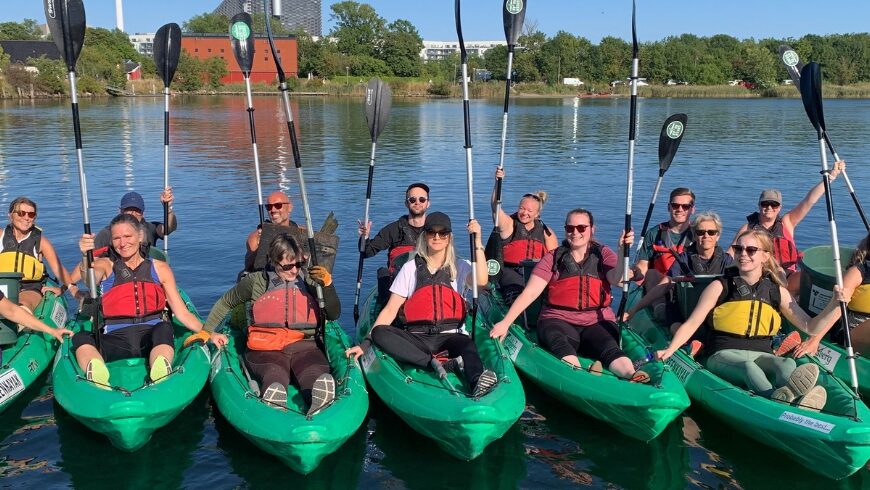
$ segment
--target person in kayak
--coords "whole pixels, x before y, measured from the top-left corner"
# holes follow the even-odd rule
[[[848,289],[841,290],[820,314],[812,319],[800,308],[787,289],[778,272],[779,266],[774,259],[774,248],[769,234],[762,230],[748,230],[740,234],[732,248],[735,254],[736,266],[727,269],[724,276],[706,287],[690,317],[678,328],[667,348],[656,352],[656,358],[666,360],[692,336],[706,320],[711,330],[706,368],[727,381],[766,397],[788,403],[797,402],[803,409],[822,410],[828,397],[824,387],[815,385],[820,371],[815,363],[809,363],[798,366],[793,358],[774,356],[770,341],[779,330],[783,316],[797,328],[812,335],[818,334],[836,321],[838,314],[838,301],[851,295]]]
[[[399,267],[396,260],[404,255],[413,252],[416,246],[426,218],[426,212],[431,204],[429,187],[425,183],[417,182],[411,184],[406,188],[405,197],[405,203],[408,213],[382,228],[375,237],[367,240],[363,254],[366,259],[376,255],[383,250],[387,250],[387,266],[377,270],[379,304],[384,304],[389,297],[389,288]],[[364,224],[360,221],[358,231],[361,236],[369,236],[372,225],[371,221]]]
[[[696,214],[691,221],[692,244],[679,254],[670,269],[668,275],[663,276],[657,285],[647,290],[642,299],[627,312],[624,321],[626,321],[637,312],[658,300],[667,297],[673,289],[674,282],[672,277],[707,275],[719,275],[724,273],[725,269],[733,263],[733,258],[724,251],[718,244],[723,228],[721,220],[718,214],[711,211]],[[666,302],[667,312],[666,324],[672,324],[672,328],[678,326],[680,322],[686,319],[681,318],[677,307],[676,298],[670,296]]]
[[[748,229],[758,229],[767,231],[773,238],[774,256],[781,268],[781,273],[786,282],[789,291],[795,296],[799,293],[800,273],[797,269],[797,264],[802,254],[798,250],[794,237],[795,229],[810,211],[815,204],[824,194],[824,184],[820,182],[811,188],[802,200],[793,208],[785,214],[780,215],[782,208],[782,193],[776,189],[765,189],[760,195],[758,201],[758,211],[747,216],[747,222],[738,231],[735,239]],[[832,183],[846,166],[844,161],[836,161],[829,175]]]
[[[679,187],[672,190],[669,197],[669,220],[649,229],[643,239],[643,244],[638,253],[636,265],[634,269],[635,276],[643,278],[645,287],[649,289],[659,284],[662,277],[672,273],[672,268],[678,256],[683,253],[692,243],[692,236],[690,230],[690,220],[695,208],[695,195],[689,188]]]
[[[541,212],[547,199],[547,192],[540,191],[523,195],[516,212],[510,215],[497,206],[497,182],[505,176],[504,170],[496,168],[496,180],[491,199],[491,203],[494,222],[497,216],[501,246],[500,254],[502,258],[503,266],[499,280],[499,289],[509,305],[522,290],[525,284],[521,262],[528,260],[537,262],[548,252],[556,249],[559,245],[558,240],[552,229],[543,223],[540,218]]]
[[[120,214],[110,221],[112,244],[105,257],[95,257],[93,264],[95,278],[101,289],[100,307],[103,324],[93,331],[80,331],[73,336],[72,341],[77,361],[87,378],[102,387],[109,389],[109,373],[105,363],[119,359],[148,357],[150,381],[158,382],[171,374],[174,352],[174,331],[172,323],[165,318],[167,305],[175,317],[189,330],[196,332],[202,330],[202,323],[188,308],[178,291],[173,273],[166,262],[148,258],[144,236],[147,226],[133,214]],[[78,245],[83,255],[94,248],[94,234],[82,234]],[[84,276],[85,259],[78,267]]]
[[[72,335],[71,331],[63,327],[54,328],[44,323],[37,318],[28,310],[14,303],[7,298],[1,289],[0,292],[0,317],[13,323],[35,331],[45,333],[53,337],[59,342],[63,342],[64,336]]]
[[[129,214],[135,217],[143,224],[145,232],[144,242],[148,247],[156,245],[157,240],[163,238],[177,229],[177,219],[173,209],[174,196],[171,187],[167,187],[161,192],[160,201],[167,204],[169,210],[167,223],[146,221],[144,217],[145,205],[143,197],[139,193],[131,191],[122,196],[119,206],[119,214]],[[108,225],[99,232],[94,240],[95,252],[99,255],[112,244],[112,234]]]
[[[330,365],[317,337],[319,321],[337,319],[340,315],[340,303],[330,273],[322,266],[305,267],[305,258],[301,245],[290,234],[280,234],[271,241],[268,250],[269,264],[265,270],[246,275],[237,285],[225,292],[212,308],[205,323],[205,329],[210,332],[238,305],[248,304],[249,324],[246,328],[247,340],[244,361],[252,375],[264,388],[260,397],[277,408],[287,408],[287,389],[292,379],[299,389],[311,416],[330,404],[335,399],[335,381],[330,372]],[[210,340],[221,349],[227,344],[227,336],[221,333],[211,333]],[[316,286],[322,287],[325,305],[322,313],[317,305]]]
[[[280,227],[286,227],[293,231],[302,229],[299,225],[290,218],[294,206],[292,201],[286,193],[282,191],[274,191],[267,197],[267,201],[264,205],[269,216],[271,224]],[[249,272],[263,269],[254,267],[254,262],[256,257],[263,229],[259,226],[249,234],[246,241],[245,270]]]
[[[581,207],[568,212],[565,222],[566,239],[559,248],[546,254],[533,270],[526,287],[510,308],[504,318],[493,326],[489,336],[503,341],[509,328],[522,312],[546,290],[547,296],[537,321],[537,331],[541,346],[552,354],[575,367],[581,366],[578,356],[598,361],[618,376],[638,382],[649,382],[649,375],[642,371],[636,371],[631,359],[621,350],[618,340],[619,332],[614,312],[610,307],[612,299],[611,286],[621,282],[623,273],[622,245],[632,245],[634,232],[623,233],[619,238],[618,255],[606,246],[594,240],[594,219],[591,212]]]
[[[402,266],[390,289],[391,294],[388,301],[375,320],[367,338],[358,346],[352,347],[346,351],[348,357],[358,358],[373,342],[385,352],[401,362],[424,368],[431,366],[458,373],[462,371],[473,390],[473,397],[483,396],[493,388],[498,380],[494,372],[485,368],[475,345],[465,330],[466,306],[462,293],[468,287],[472,286],[471,264],[464,260],[457,260],[450,218],[445,213],[435,212],[426,216],[423,232],[418,239],[415,258]],[[488,281],[479,224],[476,220],[470,220],[466,228],[477,237],[475,246],[478,287],[485,287]],[[442,365],[434,355],[446,350],[450,359]],[[392,326],[398,315],[401,326]]]
[[[2,246],[0,253],[0,272],[17,272],[23,274],[20,283],[19,304],[32,312],[41,301],[45,292],[49,290],[59,296],[69,287],[75,288],[70,275],[61,262],[52,244],[44,235],[41,229],[35,223],[37,216],[37,203],[26,197],[18,197],[9,204],[9,223],[0,233],[0,242]],[[49,267],[62,287],[54,288],[46,285],[45,263]]]

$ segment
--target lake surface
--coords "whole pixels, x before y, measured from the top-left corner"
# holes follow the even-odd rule
[[[376,400],[362,429],[313,474],[302,478],[250,444],[218,414],[205,391],[169,426],[159,431],[145,448],[131,455],[114,450],[105,438],[87,431],[54,403],[49,385],[26,396],[0,417],[0,487],[161,488],[303,487],[476,488],[606,487],[611,488],[870,488],[867,468],[836,486],[733,431],[703,411],[692,408],[650,444],[638,443],[552,400],[527,382],[528,406],[520,422],[473,463],[458,462],[415,433]],[[688,113],[687,132],[663,185],[652,223],[666,219],[667,192],[676,186],[688,186],[698,194],[697,210],[715,210],[722,216],[728,241],[753,210],[761,189],[775,186],[783,191],[785,209],[791,209],[819,179],[820,161],[815,134],[798,99],[716,100],[640,99],[634,196],[634,223],[640,228],[658,172],[657,145],[662,122],[673,112]],[[256,189],[245,101],[243,97],[172,98],[171,175],[180,229],[170,236],[171,262],[177,277],[203,315],[234,280],[243,263],[245,236],[258,224]],[[504,196],[507,210],[514,209],[521,195],[542,188],[551,195],[542,218],[562,235],[560,224],[567,210],[581,206],[594,211],[597,238],[613,247],[623,224],[629,100],[539,99],[516,100],[511,107]],[[78,260],[77,238],[83,229],[69,104],[52,101],[0,101],[0,207],[23,194],[39,203],[39,223],[69,268]],[[341,247],[334,272],[343,307],[342,325],[351,332],[357,258],[355,223],[363,214],[370,142],[361,99],[299,98],[292,101],[315,228],[333,210],[340,224]],[[375,230],[404,213],[403,200],[406,184],[420,180],[431,186],[432,209],[449,213],[457,229],[468,217],[461,100],[395,99],[388,126],[379,141],[371,213]],[[147,219],[161,220],[163,101],[159,98],[82,100],[81,116],[92,228],[97,231],[115,215],[121,194],[133,189],[145,195]],[[829,100],[824,103],[828,129],[859,196],[870,206],[870,100]],[[278,97],[254,98],[264,195],[280,187],[295,200],[294,221],[304,223],[298,183]],[[472,100],[475,212],[487,234],[492,225],[488,202],[498,157],[502,107],[500,100]],[[854,246],[865,232],[840,178],[833,186],[841,243]],[[823,198],[796,230],[800,248],[830,242]],[[382,254],[366,263],[364,289],[374,285],[374,271],[387,260]],[[459,254],[467,257],[466,241],[459,239]]]

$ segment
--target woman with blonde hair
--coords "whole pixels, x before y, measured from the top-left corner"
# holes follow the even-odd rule
[[[812,362],[797,367],[794,359],[775,356],[772,352],[771,339],[779,331],[783,316],[799,329],[813,335],[830,326],[838,316],[837,302],[846,294],[839,292],[819,315],[812,319],[798,306],[779,275],[779,266],[774,258],[773,243],[768,232],[761,230],[748,230],[740,233],[732,246],[735,256],[736,267],[728,269],[723,277],[705,288],[696,307],[690,316],[676,331],[668,347],[657,352],[658,359],[667,359],[694,334],[706,319],[711,330],[706,366],[708,370],[729,382],[770,398],[788,403],[797,402],[805,409],[822,410],[828,397],[824,387],[816,385],[819,374],[818,366]]]

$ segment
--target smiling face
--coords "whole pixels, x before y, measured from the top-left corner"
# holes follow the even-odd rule
[[[32,205],[25,203],[19,203],[9,215],[9,220],[13,227],[20,233],[27,233],[32,228],[36,218],[36,210]]]
[[[524,197],[520,202],[517,212],[517,218],[520,223],[525,224],[530,223],[539,218],[541,205],[539,200],[532,196]]]
[[[694,211],[694,201],[691,195],[679,195],[671,198],[669,204],[669,209],[671,225],[681,225],[687,222],[689,218]]]
[[[771,200],[765,200],[758,203],[760,215],[766,220],[775,220],[779,213],[781,209],[781,204],[775,201]]]
[[[439,252],[444,251],[450,243],[452,238],[452,234],[442,228],[435,228],[425,232],[426,239],[429,252],[433,254]]]
[[[405,205],[409,212],[409,216],[413,218],[422,217],[426,212],[430,205],[428,193],[422,188],[416,187],[412,187],[406,194]]]
[[[270,194],[267,199],[266,208],[272,222],[277,225],[284,226],[288,225],[293,206],[289,198],[284,192],[277,191]]]
[[[114,224],[111,228],[112,245],[115,250],[123,259],[127,259],[136,255],[139,251],[142,240],[142,232],[129,223],[122,222]]]
[[[580,249],[588,245],[594,233],[594,227],[592,224],[591,217],[585,213],[572,213],[566,218],[565,229],[565,239],[570,245],[572,249]]]
[[[746,273],[761,269],[763,264],[770,259],[771,254],[764,250],[764,245],[751,233],[742,235],[734,246],[735,257],[735,261],[741,273]]]
[[[288,282],[295,281],[299,273],[300,269],[304,264],[303,261],[288,253],[283,256],[276,266],[275,269],[279,277]]]

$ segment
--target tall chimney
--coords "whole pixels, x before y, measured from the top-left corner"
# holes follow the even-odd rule
[[[116,28],[121,31],[124,31],[124,24],[123,11],[122,0],[115,0],[116,10]]]

